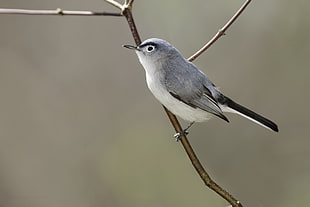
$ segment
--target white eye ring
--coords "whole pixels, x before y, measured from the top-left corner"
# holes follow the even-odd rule
[[[148,52],[152,52],[155,48],[155,46],[151,45],[150,45],[146,47],[146,51]]]

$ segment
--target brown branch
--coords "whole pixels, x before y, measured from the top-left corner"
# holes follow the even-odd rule
[[[195,169],[205,184],[207,186],[219,195],[224,199],[231,204],[232,207],[242,207],[242,204],[224,189],[220,186],[214,181],[213,180],[206,171],[200,162],[198,158],[190,144],[190,143],[186,137],[187,136],[184,136],[180,139],[184,149],[186,152]],[[171,122],[174,127],[176,132],[180,132],[182,129],[178,121],[175,116],[168,109],[164,107],[165,110]]]
[[[129,6],[131,7],[133,5],[134,1],[135,0],[129,0],[128,3]]]
[[[132,14],[131,9],[128,9],[132,7],[130,7],[128,8],[124,10],[123,10],[122,14],[125,16],[127,21],[132,34],[135,42],[137,46],[141,44],[141,39],[137,30],[137,28],[134,21]]]
[[[58,8],[54,10],[37,10],[19,9],[10,9],[0,8],[0,14],[14,14],[33,15],[69,15],[88,16],[122,16],[122,14],[120,13],[106,12],[102,12],[84,11],[75,11],[63,10],[59,8]]]
[[[221,28],[211,40],[195,53],[195,54],[188,58],[189,61],[193,61],[205,51],[212,45],[221,37],[224,35],[225,35],[225,31],[231,26],[244,10],[248,5],[251,1],[252,0],[246,0],[242,6],[240,8],[228,22]]]

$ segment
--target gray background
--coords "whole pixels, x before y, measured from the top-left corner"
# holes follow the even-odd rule
[[[130,206],[134,207],[155,206],[228,206],[226,202],[204,186],[189,162],[180,143],[176,143],[172,137],[174,132],[161,106],[153,97],[146,87],[143,69],[134,53],[121,47],[122,44],[134,44],[124,17],[85,17],[0,15],[0,174],[0,206],[13,207],[69,207]],[[230,121],[229,125],[219,119],[212,119],[207,123],[197,124],[192,127],[189,139],[207,170],[216,181],[243,202],[244,206],[258,207],[273,206],[279,207],[310,206],[310,186],[309,93],[309,35],[309,1],[260,0],[252,2],[236,23],[227,31],[227,35],[222,38],[195,62],[223,92],[235,100],[272,119],[279,124],[280,133],[274,133],[236,115],[228,114]],[[134,16],[142,38],[158,37],[171,41],[187,58],[191,55],[213,36],[241,5],[244,1],[195,1],[165,0],[147,1],[135,0]],[[118,11],[101,0],[84,1],[80,0],[0,0],[0,8],[54,9],[58,8],[76,10]]]

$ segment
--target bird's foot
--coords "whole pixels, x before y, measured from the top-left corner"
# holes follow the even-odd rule
[[[181,136],[187,135],[190,133],[186,130],[188,129],[185,129],[181,131],[175,134],[174,133],[174,138],[175,138],[177,142],[183,137]]]
[[[182,137],[182,136],[186,135],[185,136],[189,134],[189,132],[187,131],[194,123],[195,122],[191,122],[188,127],[187,127],[181,131],[175,134],[174,135],[175,140],[176,138],[177,143]]]

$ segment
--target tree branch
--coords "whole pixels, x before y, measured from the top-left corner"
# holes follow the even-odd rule
[[[231,26],[244,10],[248,5],[251,1],[252,0],[246,0],[242,6],[240,8],[228,22],[221,28],[211,40],[195,53],[195,54],[188,58],[189,61],[193,61],[205,51],[212,45],[221,37],[224,35],[225,35],[225,31]]]
[[[230,194],[220,186],[211,178],[202,165],[190,144],[190,143],[185,135],[183,135],[181,139],[180,139],[184,149],[186,152],[193,166],[203,181],[205,185],[215,192],[228,202],[230,203],[232,207],[242,207],[242,205],[239,200],[236,199]],[[175,116],[168,109],[164,107],[165,110],[171,122],[174,127],[176,132],[180,132],[182,129],[178,121]]]
[[[112,0],[105,0],[106,2],[116,7],[116,8],[120,8],[118,9],[122,10],[123,5],[116,1]],[[128,1],[125,1],[125,5],[127,2]]]
[[[129,0],[128,3],[129,6],[132,6],[134,2],[134,0]]]
[[[122,14],[120,13],[106,12],[102,12],[84,11],[75,11],[63,10],[59,8],[58,8],[54,10],[37,10],[19,9],[12,9],[0,8],[0,14],[14,14],[33,15],[69,15],[88,16],[122,16]]]

